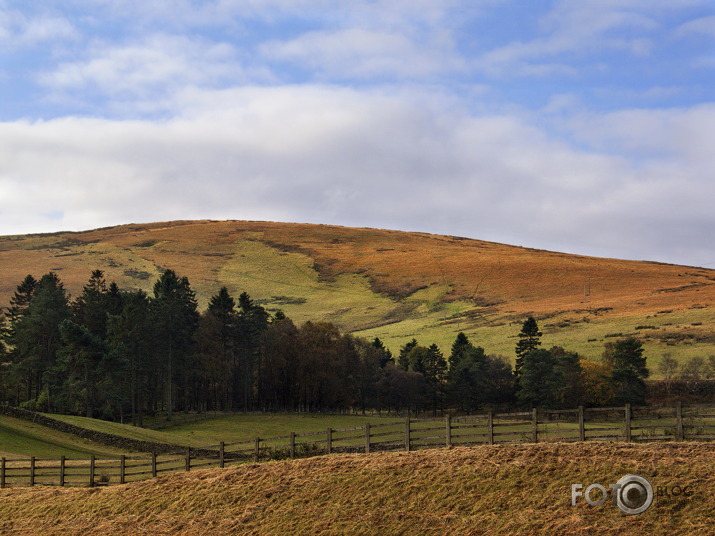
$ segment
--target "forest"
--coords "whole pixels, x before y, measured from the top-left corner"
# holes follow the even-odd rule
[[[188,279],[167,268],[156,281],[151,295],[139,290],[120,290],[115,283],[107,283],[102,270],[94,270],[79,296],[72,300],[56,273],[50,272],[37,279],[29,274],[18,286],[2,319],[0,350],[0,402],[49,413],[66,413],[141,424],[143,416],[164,411],[170,421],[175,411],[319,411],[442,412],[446,410],[468,412],[484,408],[536,407],[559,408],[645,402],[648,371],[641,343],[632,337],[606,344],[601,362],[589,361],[561,347],[541,348],[541,332],[533,316],[523,322],[515,350],[515,367],[506,356],[492,355],[459,332],[447,356],[434,344],[421,344],[415,339],[406,342],[394,356],[379,339],[369,340],[342,333],[336,326],[325,322],[307,322],[299,327],[279,310],[271,314],[244,292],[236,300],[224,286],[211,298],[206,311],[200,312]]]

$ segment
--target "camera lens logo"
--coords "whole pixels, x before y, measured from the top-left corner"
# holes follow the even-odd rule
[[[616,503],[619,509],[626,514],[632,515],[639,514],[646,511],[652,504],[654,496],[653,488],[648,480],[638,475],[629,474],[621,478],[614,487],[614,491]]]

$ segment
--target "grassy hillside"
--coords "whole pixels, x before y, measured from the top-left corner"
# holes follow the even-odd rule
[[[195,447],[216,445],[221,441],[232,443],[252,440],[256,437],[267,438],[289,435],[291,432],[302,433],[323,432],[329,427],[336,429],[358,428],[366,423],[377,423],[382,418],[374,416],[366,417],[360,416],[323,414],[237,413],[235,414],[221,414],[208,418],[159,430],[135,427],[130,425],[77,416],[61,415],[48,416],[88,429],[117,435],[134,439]],[[394,422],[394,417],[383,418]]]
[[[61,432],[27,421],[0,415],[0,456],[8,458],[26,458],[30,456],[35,456],[39,458],[58,458],[63,455],[72,458],[83,457],[85,458],[93,454],[99,456],[105,456],[121,454],[120,450],[84,440],[73,435]]]
[[[678,444],[638,445],[614,443],[554,444],[491,446],[366,455],[336,455],[293,461],[264,463],[172,475],[138,483],[101,489],[64,489],[20,488],[0,491],[0,531],[16,534],[134,534],[214,535],[223,534],[327,534],[431,535],[534,534],[573,535],[602,533],[657,536],[684,533],[694,536],[712,535],[712,513],[715,509],[715,459],[711,444]],[[691,486],[692,496],[658,497],[645,513],[626,517],[610,501],[599,507],[588,506],[582,499],[576,506],[571,506],[571,484],[613,483],[629,472],[647,477],[654,487]]]
[[[203,308],[223,284],[235,295],[245,290],[272,312],[281,308],[298,323],[308,320],[327,320],[361,336],[382,338],[394,351],[413,337],[424,343],[436,342],[447,352],[458,331],[464,331],[491,353],[512,354],[520,324],[529,313],[541,321],[544,345],[562,344],[593,359],[601,354],[604,342],[620,334],[642,337],[653,366],[666,351],[680,357],[715,355],[715,334],[711,331],[715,316],[715,271],[698,268],[570,255],[454,237],[392,231],[315,225],[228,221],[194,221],[122,226],[78,233],[0,237],[0,305],[6,305],[17,284],[30,272],[37,277],[51,270],[57,272],[69,290],[76,296],[94,268],[100,268],[122,288],[150,289],[163,268],[171,268],[188,277]]]

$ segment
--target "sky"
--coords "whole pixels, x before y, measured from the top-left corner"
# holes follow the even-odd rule
[[[0,0],[0,235],[91,229],[118,224],[188,219],[228,219],[318,223],[447,234],[578,254],[665,262],[715,268],[715,6],[714,0],[46,0]]]

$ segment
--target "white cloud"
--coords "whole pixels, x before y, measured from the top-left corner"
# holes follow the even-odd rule
[[[73,39],[77,37],[77,33],[71,22],[65,18],[42,13],[38,14],[27,14],[17,10],[6,8],[0,2],[0,43],[6,49],[22,48],[48,42],[59,40]]]
[[[404,90],[391,95],[326,86],[297,87],[249,88],[217,92],[192,90],[180,96],[184,114],[166,122],[65,119],[45,122],[0,124],[0,190],[4,200],[0,221],[5,233],[71,228],[77,229],[129,222],[185,218],[243,218],[375,226],[448,233],[585,253],[696,263],[709,238],[710,206],[715,190],[707,179],[713,163],[705,140],[712,139],[713,109],[685,110],[666,119],[655,113],[584,118],[580,134],[602,150],[580,151],[554,139],[517,116],[471,116],[444,97]],[[613,148],[632,136],[650,136],[642,147]],[[628,157],[627,150],[643,152],[637,166]],[[674,257],[685,243],[691,245],[690,256]],[[652,131],[672,127],[672,135],[657,137]],[[684,176],[692,188],[682,188]]]
[[[129,99],[135,102],[138,109],[146,109],[147,100],[153,101],[152,107],[161,109],[166,106],[166,100],[181,88],[194,86],[209,87],[244,83],[249,79],[270,79],[271,75],[266,68],[244,68],[238,51],[230,44],[208,42],[198,38],[166,35],[151,35],[139,41],[123,45],[96,43],[87,58],[59,64],[55,70],[43,73],[39,78],[42,84],[58,95],[70,97],[83,95],[82,91],[96,92],[119,101]]]
[[[688,4],[643,0],[560,0],[553,4],[549,12],[538,20],[538,35],[531,40],[515,41],[498,47],[481,55],[474,62],[474,67],[492,76],[515,75],[526,76],[560,74],[571,74],[588,67],[590,63],[583,64],[584,58],[592,58],[594,53],[616,51],[635,57],[647,57],[652,54],[663,28],[663,14],[676,10],[682,10],[691,5],[703,5],[703,0],[690,0]]]
[[[461,63],[448,48],[450,43],[423,42],[419,43],[405,35],[357,28],[345,29],[347,30],[311,32],[287,42],[270,42],[261,46],[262,53],[270,60],[288,61],[335,76],[364,78],[381,77],[387,76],[391,78],[418,77],[461,68]]]
[[[679,38],[682,38],[702,35],[715,38],[715,15],[711,15],[689,21],[681,25],[675,30],[674,35]]]

